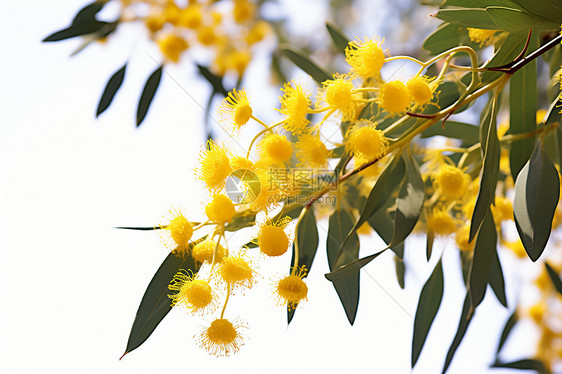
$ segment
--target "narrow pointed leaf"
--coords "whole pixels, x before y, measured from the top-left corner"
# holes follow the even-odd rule
[[[532,29],[554,29],[559,28],[559,23],[557,24],[544,18],[533,15],[519,9],[515,9],[506,7],[494,6],[490,6],[485,9],[498,26],[499,29],[513,33],[515,32]]]
[[[431,257],[434,243],[435,236],[433,232],[428,232],[426,236],[426,257],[427,261],[429,261]]]
[[[283,54],[296,65],[313,78],[317,83],[321,85],[325,81],[331,78],[330,75],[313,62],[303,53],[290,48],[282,48],[281,53]]]
[[[545,266],[548,273],[557,291],[561,294],[562,294],[562,281],[558,274],[548,263],[549,262],[545,262]]]
[[[538,141],[530,159],[521,171],[515,183],[514,216],[517,230],[527,253],[532,261],[536,261],[542,254],[549,239],[552,223],[560,192],[560,184],[557,170],[551,161],[541,142]]]
[[[470,308],[471,302],[469,296],[467,292],[464,302],[463,307],[456,334],[451,345],[448,350],[442,373],[445,373],[448,369],[458,348],[464,337],[474,314],[470,314]]]
[[[397,277],[398,282],[401,289],[405,289],[405,274],[406,268],[403,259],[395,255],[394,257],[395,263],[395,269]]]
[[[497,250],[494,250],[494,255],[490,264],[488,275],[488,283],[491,287],[498,300],[503,306],[507,308],[507,300],[505,290],[505,283],[501,263],[498,255]]]
[[[515,325],[518,319],[517,313],[515,310],[508,319],[501,334],[499,343],[496,352],[496,356],[499,354],[509,335],[511,331]]]
[[[342,266],[333,271],[329,273],[325,274],[325,277],[332,282],[347,278],[348,277],[353,276],[354,273],[359,272],[360,269],[365,266],[377,257],[386,251],[388,248],[383,249],[383,250],[371,255],[361,258],[350,263]]]
[[[197,64],[196,65],[202,77],[210,83],[213,88],[214,93],[219,93],[225,97],[229,94],[223,85],[222,78],[214,74],[207,68],[201,65]]]
[[[464,123],[452,121],[447,121],[444,129],[441,122],[436,123],[420,134],[422,138],[428,138],[434,136],[445,136],[451,138],[460,139],[469,144],[473,144],[479,141],[479,128],[476,126]]]
[[[100,100],[96,113],[96,117],[105,111],[110,105],[115,95],[121,86],[123,82],[126,71],[127,63],[125,65],[112,75],[107,84]]]
[[[53,42],[84,35],[98,32],[109,23],[96,20],[95,16],[104,6],[106,2],[97,1],[87,5],[78,12],[73,19],[72,23],[69,27],[56,32],[46,37],[42,42]]]
[[[486,11],[486,9],[470,8],[464,8],[462,9],[440,9],[438,13],[434,16],[439,19],[452,24],[469,27],[485,29],[498,29],[498,26],[494,22],[491,16]]]
[[[164,229],[167,226],[156,226],[152,227],[115,227],[113,228],[119,229],[130,230],[147,231]]]
[[[418,359],[432,324],[439,309],[442,300],[444,287],[444,282],[442,264],[441,259],[437,264],[434,270],[422,289],[419,300],[415,316],[414,323],[412,347],[411,366],[414,367]]]
[[[375,231],[384,242],[388,245],[391,243],[394,232],[394,221],[390,216],[387,209],[394,205],[394,199],[389,199],[383,206],[368,219],[368,223]],[[404,255],[405,247],[404,242],[390,248],[400,259],[404,259]]]
[[[170,252],[153,277],[146,290],[138,309],[130,334],[125,352],[122,357],[142,345],[172,308],[170,298],[168,297],[169,291],[168,286],[173,277],[178,271],[182,269],[196,273],[198,269],[192,257],[188,255],[185,259]]]
[[[490,61],[485,65],[488,67],[492,67],[501,66],[510,63],[522,52],[528,36],[528,31],[516,33],[510,33],[501,44]],[[493,71],[486,71],[481,74],[482,83],[488,83],[498,78],[505,73]]]
[[[507,363],[496,362],[491,367],[500,368],[507,368],[523,370],[533,370],[537,372],[537,374],[545,374],[549,373],[549,371],[542,362],[536,359],[524,359],[516,361]]]
[[[333,42],[338,51],[345,55],[345,50],[349,43],[349,38],[346,37],[340,29],[328,22],[326,26],[329,32]]]
[[[348,233],[353,227],[353,219],[348,211],[338,209],[330,216],[329,223],[329,228],[327,238],[327,253],[330,272],[339,267],[352,262],[358,259],[359,251],[359,240],[357,234],[353,235],[351,239],[347,241],[346,245],[340,249],[341,242],[346,238]],[[359,300],[360,272],[356,272],[348,277],[340,280],[334,281],[333,284],[343,306],[347,317],[350,324],[353,325],[356,316]]]
[[[316,254],[319,242],[318,230],[316,220],[312,209],[306,209],[306,210],[297,228],[296,238],[293,244],[293,253],[291,261],[291,267],[294,263],[295,255],[295,245],[298,245],[298,250],[299,254],[298,261],[299,266],[305,266],[308,272],[310,270]],[[296,307],[287,311],[288,323],[292,322],[296,308]]]
[[[163,69],[163,66],[159,66],[149,77],[145,85],[139,101],[138,109],[137,110],[136,122],[137,128],[143,122],[151,104],[160,83],[161,78]]]

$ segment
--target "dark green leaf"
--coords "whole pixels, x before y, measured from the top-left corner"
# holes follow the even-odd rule
[[[537,67],[536,60],[533,60],[513,75],[510,81],[510,125],[509,134],[515,134],[529,132],[536,128],[537,95]],[[510,167],[513,180],[516,180],[518,174],[530,157],[534,146],[534,138],[528,138],[512,142],[510,148]],[[529,50],[534,50],[538,44],[537,35],[533,32],[529,45]]]
[[[498,27],[485,9],[469,8],[465,8],[461,9],[440,9],[438,13],[434,16],[446,22],[462,26],[483,29],[498,29]]]
[[[328,74],[317,65],[313,62],[303,53],[290,48],[282,48],[280,51],[296,65],[309,75],[319,84],[331,78]]]
[[[389,199],[386,204],[382,207],[370,217],[368,221],[369,225],[373,228],[382,240],[388,245],[392,240],[394,232],[394,222],[388,213],[387,209],[394,205],[394,199]],[[403,259],[404,255],[404,242],[390,248],[399,258]]]
[[[528,31],[530,29],[554,29],[559,28],[559,22],[558,24],[551,22],[546,19],[532,15],[524,11],[517,9],[502,7],[490,6],[485,9],[498,26],[499,29],[512,33],[524,30]]]
[[[501,335],[497,350],[496,351],[496,356],[498,355],[506,341],[510,333],[518,319],[517,313],[515,310],[508,319],[505,325]]]
[[[383,253],[388,249],[386,248],[381,251],[376,253],[359,259],[343,266],[329,273],[325,274],[325,277],[332,282],[347,278],[353,275],[377,257]]]
[[[74,18],[71,25],[67,28],[56,32],[43,39],[43,42],[53,42],[97,32],[101,30],[104,26],[109,24],[106,22],[102,22],[95,19],[95,17],[105,4],[105,2],[98,1],[87,5],[78,12]]]
[[[246,210],[236,214],[232,219],[230,223],[225,227],[225,231],[235,232],[243,228],[253,226],[256,218],[256,213]]]
[[[327,253],[330,272],[344,265],[352,262],[358,259],[359,251],[359,240],[357,234],[353,235],[341,249],[340,246],[342,242],[353,227],[353,219],[348,211],[338,209],[330,216],[329,223],[329,228],[327,238]],[[353,326],[357,311],[359,299],[359,287],[360,281],[359,272],[356,272],[349,277],[332,282],[334,286],[346,313],[349,323]]]
[[[541,361],[534,359],[522,359],[514,362],[506,363],[497,362],[492,365],[492,367],[499,368],[507,368],[523,370],[535,370],[539,374],[546,374],[550,372]]]
[[[562,294],[562,281],[558,274],[548,263],[549,262],[545,262],[545,266],[548,273],[557,291],[561,294]]]
[[[493,250],[494,254],[488,272],[488,276],[487,280],[498,300],[503,306],[507,308],[507,300],[505,290],[505,283],[501,263],[498,255],[497,250]]]
[[[514,216],[517,230],[527,253],[532,261],[536,261],[543,252],[549,238],[555,211],[559,199],[560,187],[558,173],[539,140],[536,144],[530,160],[525,165],[521,171],[515,183]]]
[[[484,298],[488,281],[488,276],[490,267],[493,260],[497,245],[497,233],[491,212],[488,208],[477,237],[472,261],[468,276],[468,291],[471,301],[471,314],[482,301]]]
[[[112,75],[108,82],[100,100],[96,113],[96,117],[102,113],[108,108],[112,101],[115,95],[121,86],[125,75],[127,64],[126,62],[125,65]]]
[[[439,309],[443,296],[444,282],[442,264],[440,259],[434,270],[422,289],[415,316],[414,322],[412,348],[411,365],[413,369],[418,359],[434,319]]]
[[[433,232],[428,232],[426,235],[426,257],[427,261],[429,261],[431,257],[434,243],[435,235]]]
[[[345,55],[345,50],[348,45],[350,39],[346,37],[341,30],[332,24],[328,22],[326,26],[329,32],[333,42],[338,51]]]
[[[228,94],[227,90],[223,87],[222,78],[214,74],[207,68],[196,63],[196,65],[202,77],[210,83],[213,88],[214,93],[218,93],[226,97]]]
[[[473,314],[470,314],[470,303],[471,305],[469,294],[467,293],[464,301],[463,308],[459,322],[456,334],[451,345],[448,350],[442,373],[445,373],[448,369],[457,350],[464,337],[467,330],[472,319]]]
[[[460,139],[471,145],[476,143],[479,139],[479,127],[472,125],[464,123],[452,121],[447,121],[444,129],[441,122],[437,122],[426,130],[421,133],[421,138],[428,138],[434,136],[444,136],[450,138]]]
[[[493,67],[502,66],[511,62],[522,52],[528,36],[528,32],[521,32],[519,33],[508,34],[507,36],[500,46],[495,51],[495,53],[491,60],[484,66],[488,67]],[[481,83],[487,83],[499,78],[505,73],[500,72],[488,71],[481,73]]]
[[[188,255],[185,259],[171,252],[163,262],[153,277],[146,290],[138,309],[130,334],[125,352],[121,358],[138,347],[143,344],[162,320],[172,308],[169,293],[168,286],[174,275],[180,270],[193,271],[191,272],[196,273],[198,269],[192,257]],[[190,249],[194,245],[190,243]]]
[[[494,201],[495,195],[495,191],[499,173],[499,164],[501,152],[500,143],[497,135],[496,120],[496,116],[498,108],[497,100],[494,96],[490,101],[487,106],[481,122],[481,142],[483,153],[483,161],[482,174],[479,191],[471,220],[470,235],[469,241],[472,241],[479,229],[490,206]]]
[[[298,251],[299,255],[298,260],[298,266],[306,266],[307,274],[310,270],[315,257],[319,242],[318,231],[316,221],[313,210],[309,208],[305,212],[301,219],[297,227],[296,238],[293,244],[293,250],[292,254],[291,265],[294,264],[295,256],[295,245],[298,246]],[[292,309],[288,309],[288,323],[292,322],[296,308]]]
[[[167,226],[157,226],[153,227],[113,227],[117,229],[136,230],[143,231],[147,231],[163,229]]]
[[[162,76],[163,66],[159,66],[149,77],[145,85],[139,101],[136,119],[136,123],[137,127],[141,125],[148,111],[155,94],[157,90]]]
[[[514,2],[518,3],[521,7],[525,8],[530,12],[538,16],[546,18],[559,23],[560,19],[562,19],[562,5],[559,1],[555,0],[543,0],[539,1],[519,0],[514,0]]]
[[[406,270],[404,262],[401,258],[395,255],[394,257],[395,263],[395,269],[399,285],[403,290],[405,287],[405,272]]]
[[[432,105],[427,106],[423,112],[423,114],[433,114],[444,108],[445,108],[455,103],[460,97],[459,92],[459,87],[455,83],[448,81],[440,83],[436,91],[438,92],[438,98],[437,102],[438,106]]]

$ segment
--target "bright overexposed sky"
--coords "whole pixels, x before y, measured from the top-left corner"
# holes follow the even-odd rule
[[[437,242],[432,261],[426,265],[423,237],[408,242],[406,290],[399,289],[394,273],[394,262],[390,253],[380,256],[361,272],[361,300],[355,325],[350,327],[331,283],[323,277],[328,270],[325,253],[326,219],[319,221],[320,247],[308,280],[309,296],[287,328],[284,308],[276,305],[270,278],[287,270],[291,255],[262,264],[258,285],[244,296],[233,297],[227,313],[246,322],[245,345],[238,354],[227,358],[214,358],[198,347],[193,338],[212,317],[193,317],[180,310],[172,310],[146,343],[119,362],[143,291],[167,253],[156,232],[119,231],[114,226],[150,226],[159,223],[171,206],[182,206],[194,221],[203,217],[203,202],[207,197],[192,172],[205,137],[201,121],[210,87],[195,78],[194,67],[187,61],[180,65],[167,67],[148,117],[140,129],[134,127],[134,115],[144,80],[157,65],[158,51],[143,44],[129,48],[135,40],[134,32],[120,34],[121,39],[88,48],[73,58],[68,57],[80,42],[40,43],[45,36],[67,24],[85,1],[1,0],[0,9],[0,165],[0,373],[409,373],[413,318],[419,293],[443,249],[446,284],[443,302],[414,373],[439,372],[458,323],[464,294],[457,252],[451,243]],[[510,312],[501,308],[489,291],[451,366],[451,373],[485,372],[492,361],[500,331]],[[108,111],[95,120],[95,107],[109,76],[126,61],[130,60],[125,83]],[[257,98],[270,105],[281,92],[268,86],[268,77],[258,74],[265,71],[267,61],[257,61],[245,87]],[[325,22],[310,16],[310,8],[296,1],[286,2],[296,14],[294,24]],[[366,255],[382,249],[382,243],[376,238],[362,238],[361,254]],[[506,283],[517,284],[521,275],[512,269],[513,258],[505,257]],[[522,350],[512,343],[513,358],[519,358]],[[515,292],[508,291],[508,300],[516,300]],[[373,1],[373,10],[386,1]]]

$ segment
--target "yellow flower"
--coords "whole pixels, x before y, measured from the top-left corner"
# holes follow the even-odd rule
[[[531,307],[530,307],[528,311],[531,318],[535,323],[540,325],[543,319],[543,317],[547,310],[547,307],[544,301],[542,301],[535,304]]]
[[[232,287],[241,286],[239,287],[251,288],[255,282],[254,271],[246,259],[241,255],[236,255],[234,256],[230,256],[224,257],[218,270],[218,274],[220,275],[221,279]]]
[[[196,29],[201,26],[203,17],[202,7],[198,4],[191,4],[181,11],[178,18],[178,25],[191,29]]]
[[[295,134],[299,134],[305,131],[306,127],[310,121],[306,118],[309,111],[309,107],[311,103],[310,97],[310,93],[304,91],[300,85],[293,81],[289,83],[286,83],[282,89],[284,96],[280,97],[281,109],[278,111],[286,116],[283,126],[287,131],[291,131]]]
[[[218,38],[216,31],[214,26],[202,26],[197,29],[197,39],[202,45],[209,46],[215,44]]]
[[[527,254],[522,243],[520,239],[517,240],[512,242],[506,242],[505,244],[507,248],[508,248],[515,254],[517,258],[522,259],[527,258]]]
[[[198,262],[202,263],[207,262],[211,263],[213,260],[213,255],[216,263],[220,263],[224,257],[226,251],[224,247],[220,243],[217,247],[217,242],[211,239],[207,238],[200,242],[193,247],[192,252],[192,257]]]
[[[357,234],[360,235],[369,235],[373,231],[371,226],[370,226],[368,222],[364,222],[357,230]]]
[[[257,237],[257,243],[262,253],[272,257],[283,255],[287,251],[290,244],[289,238],[284,230],[289,220],[288,216],[287,219],[281,219],[275,222],[267,222],[260,225],[260,230]]]
[[[308,288],[303,279],[307,275],[306,269],[303,265],[295,273],[281,279],[276,283],[276,292],[278,296],[278,299],[281,305],[285,305],[290,309],[294,309],[301,300],[307,300]]]
[[[189,247],[189,242],[193,234],[193,229],[192,225],[182,213],[178,211],[172,212],[173,217],[168,224],[162,227],[162,238],[167,247],[180,254],[185,254]]]
[[[166,21],[174,26],[178,24],[178,22],[180,14],[180,10],[176,4],[172,1],[170,1],[166,6],[163,13]]]
[[[200,160],[199,161],[200,165],[197,171],[199,178],[206,184],[207,188],[213,191],[221,189],[225,184],[225,180],[233,170],[230,166],[229,157],[226,149],[222,146],[218,145],[211,140],[208,143],[207,149],[203,150],[200,156]]]
[[[402,81],[396,80],[383,84],[379,89],[377,101],[381,108],[393,115],[405,112],[409,107],[411,103],[411,97],[410,92],[405,84]]]
[[[228,96],[224,99],[219,110],[221,113],[223,120],[230,120],[236,130],[238,130],[247,123],[252,116],[253,112],[248,99],[247,94],[244,90],[238,91],[235,89],[229,93]]]
[[[292,146],[290,141],[285,136],[278,134],[273,134],[269,133],[259,142],[260,158],[271,165],[280,166],[290,159],[292,154]]]
[[[357,156],[361,159],[365,159],[371,161],[382,156],[388,146],[388,142],[382,131],[376,129],[376,123],[372,123],[367,121],[362,121],[351,128],[349,132],[346,147]]]
[[[247,44],[252,45],[261,41],[269,34],[271,33],[271,28],[268,22],[262,21],[257,21],[254,25],[249,31],[245,38]]]
[[[155,33],[160,30],[161,30],[166,21],[164,14],[160,12],[156,12],[149,14],[144,20],[146,27],[151,31],[149,32]]]
[[[246,50],[234,50],[226,55],[225,68],[227,70],[232,70],[236,72],[240,77],[244,73],[252,57],[250,51]]]
[[[410,93],[411,98],[413,102],[417,109],[422,109],[428,104],[429,104],[434,97],[435,91],[438,86],[437,82],[432,82],[433,78],[418,75],[411,78],[407,83],[407,87]]]
[[[462,198],[466,195],[470,181],[470,176],[455,166],[444,164],[439,167],[437,173],[432,177],[440,194],[446,198],[452,200],[458,200]]]
[[[490,45],[492,41],[493,37],[498,30],[479,29],[475,28],[468,28],[468,33],[470,40],[476,43],[480,43],[480,47]]]
[[[255,167],[253,162],[246,158],[241,156],[233,156],[230,160],[230,164],[232,169],[235,170],[245,169],[249,170],[253,170]]]
[[[380,76],[380,71],[385,61],[384,51],[380,47],[381,42],[374,39],[367,39],[364,41],[358,40],[349,42],[349,44],[346,48],[345,53],[347,62],[351,67],[352,72],[356,74],[361,78],[366,79]]]
[[[234,0],[234,6],[232,12],[233,17],[236,23],[242,23],[248,21],[254,17],[256,5],[251,2],[247,0]]]
[[[168,287],[169,290],[176,292],[167,296],[172,299],[172,306],[181,305],[186,307],[194,313],[202,313],[210,311],[216,307],[216,296],[208,282],[205,280],[198,279],[190,273],[182,269],[175,274]]]
[[[199,338],[199,345],[207,350],[210,354],[220,356],[228,356],[232,353],[237,353],[243,344],[243,338],[239,331],[244,326],[238,323],[234,324],[227,319],[220,318],[213,321],[210,326],[203,331]]]
[[[157,40],[157,43],[162,53],[166,59],[175,63],[179,61],[181,55],[189,46],[186,40],[180,36],[176,35],[172,33],[162,34]]]
[[[494,205],[491,206],[491,209],[495,223],[498,224],[505,221],[513,220],[513,206],[510,200],[503,196],[496,196]]]
[[[474,249],[475,241],[469,242],[470,226],[469,224],[465,224],[456,231],[455,240],[458,247],[460,251],[466,251],[470,252]]]
[[[429,215],[426,223],[428,231],[436,235],[441,236],[448,236],[456,232],[457,228],[457,223],[455,219],[446,211],[441,209],[434,209]]]
[[[321,94],[321,99],[319,102],[324,101],[329,105],[331,109],[339,112],[343,116],[343,120],[351,120],[355,118],[357,105],[356,104],[357,95],[354,92],[354,85],[348,76],[336,74],[333,79],[330,79],[323,82],[323,88]]]
[[[257,212],[260,211],[267,211],[278,206],[280,201],[284,198],[285,194],[286,182],[279,179],[271,169],[267,170],[260,169],[256,169],[255,172],[259,180],[260,189],[258,195],[250,203],[250,209]]]
[[[212,221],[219,224],[224,224],[230,222],[236,213],[234,204],[230,198],[223,194],[217,194],[213,196],[212,201],[205,206],[205,212],[208,218]]]
[[[328,160],[330,153],[318,135],[313,135],[305,134],[300,137],[298,142],[296,145],[296,153],[297,157],[300,162],[300,166],[310,168],[326,168],[328,165]]]

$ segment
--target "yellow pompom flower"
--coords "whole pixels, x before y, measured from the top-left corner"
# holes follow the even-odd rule
[[[386,150],[388,142],[382,131],[376,129],[376,124],[366,121],[362,121],[351,128],[348,135],[346,145],[347,149],[359,158],[371,161],[382,156]],[[369,125],[362,126],[365,122]]]
[[[216,43],[218,37],[214,26],[202,26],[197,29],[197,39],[202,45],[206,46],[210,46]]]
[[[343,120],[351,120],[355,118],[357,106],[355,100],[357,96],[354,92],[354,85],[348,76],[336,74],[333,79],[330,79],[323,82],[323,88],[321,93],[319,102],[323,101],[330,106],[331,109],[339,112],[343,116]]]
[[[431,232],[438,236],[448,236],[456,232],[457,228],[457,223],[455,219],[446,211],[441,209],[434,209],[429,215],[426,222],[428,232]]]
[[[220,224],[224,224],[230,222],[236,213],[236,210],[234,204],[230,198],[223,194],[217,194],[213,196],[212,201],[205,206],[205,212],[208,218],[213,222]]]
[[[192,256],[194,260],[200,263],[209,262],[210,264],[213,260],[213,256],[216,263],[220,263],[224,257],[226,252],[225,248],[220,243],[217,247],[217,242],[211,239],[207,238],[200,242],[193,247],[192,252]]]
[[[503,196],[496,196],[494,205],[491,206],[492,215],[496,224],[498,224],[504,221],[509,221],[514,219],[513,214],[513,205],[510,200]]]
[[[494,36],[499,30],[480,29],[474,28],[467,28],[470,40],[476,43],[479,43],[480,47],[490,45],[492,41]]]
[[[252,58],[250,51],[246,50],[234,50],[226,55],[225,60],[225,70],[232,70],[236,72],[240,76],[243,74]]]
[[[276,283],[276,291],[280,305],[285,305],[290,309],[294,309],[301,301],[307,299],[308,288],[303,279],[307,275],[306,269],[303,265],[295,273],[281,279]]]
[[[475,241],[469,242],[470,226],[471,225],[467,224],[461,227],[456,231],[455,238],[456,243],[459,249],[459,250],[464,251],[470,252],[474,249]]]
[[[470,181],[470,176],[455,166],[447,164],[442,164],[433,176],[434,182],[441,196],[451,200],[458,200],[462,198],[466,195]]]
[[[180,36],[172,33],[168,33],[160,36],[157,40],[157,44],[164,57],[168,60],[175,63],[179,61],[181,55],[189,46],[186,40]]]
[[[292,143],[286,138],[288,137],[278,134],[273,134],[269,133],[259,142],[260,158],[265,162],[272,165],[281,166],[291,158],[292,152]]]
[[[201,164],[197,170],[198,177],[206,184],[207,188],[213,191],[221,189],[225,184],[225,180],[232,172],[227,151],[224,147],[217,144],[210,140],[206,149],[201,152],[199,163]]]
[[[535,323],[540,325],[547,310],[547,306],[545,302],[544,301],[540,301],[529,308],[528,312],[530,317]]]
[[[411,97],[410,92],[405,84],[400,79],[383,84],[380,88],[378,94],[377,101],[382,109],[393,115],[405,112],[409,107],[411,103]]]
[[[236,23],[242,23],[247,21],[253,18],[255,13],[256,5],[248,0],[234,0],[234,6],[232,11],[232,15]]]
[[[237,353],[243,344],[243,338],[239,331],[244,326],[240,323],[234,324],[227,319],[220,318],[213,321],[210,326],[203,331],[199,338],[199,345],[207,350],[210,354],[220,356],[228,356],[232,353]]]
[[[235,88],[233,91],[229,92],[228,96],[224,99],[219,110],[222,116],[222,119],[230,121],[233,125],[235,130],[239,130],[243,126],[249,121],[253,113],[253,111],[248,99],[247,94],[244,90],[237,91]]]
[[[232,169],[234,170],[238,170],[243,169],[252,170],[255,168],[254,163],[250,160],[244,157],[240,156],[233,156],[230,160],[230,164]]]
[[[367,39],[364,41],[358,40],[349,42],[349,43],[345,50],[346,60],[351,67],[352,72],[364,79],[379,77],[381,69],[385,61],[385,56],[384,52],[380,46],[381,42],[374,39]]]
[[[252,45],[261,42],[267,35],[271,33],[271,28],[268,22],[262,21],[257,21],[249,31],[245,38],[245,40],[248,45]]]
[[[181,212],[174,212],[173,217],[168,224],[162,227],[162,237],[167,247],[174,251],[178,252],[180,254],[185,254],[189,247],[189,242],[193,234],[193,226]]]
[[[280,98],[281,108],[279,112],[286,116],[283,126],[287,131],[291,131],[295,134],[300,134],[305,131],[306,127],[310,122],[307,118],[307,116],[311,102],[310,98],[311,94],[303,90],[301,86],[293,81],[289,83],[286,83],[282,89],[284,95]]]
[[[251,288],[255,282],[254,271],[246,259],[241,255],[236,255],[234,256],[230,256],[224,257],[218,269],[218,273],[223,281],[230,285],[232,287],[241,286],[239,287]]]
[[[298,142],[296,145],[296,155],[299,161],[300,166],[316,169],[326,168],[328,164],[328,160],[330,153],[325,144],[323,143],[318,135],[313,135],[305,134],[300,137]]]
[[[178,18],[178,25],[191,29],[195,29],[199,28],[202,24],[203,14],[202,7],[198,4],[191,4],[181,11]]]
[[[410,97],[414,104],[417,109],[422,109],[428,104],[429,104],[434,97],[436,88],[439,85],[432,81],[434,79],[427,77],[418,75],[411,78],[407,83],[407,87],[410,93]]]
[[[163,28],[164,25],[166,21],[164,14],[160,12],[156,12],[149,14],[144,20],[146,26],[149,30],[150,32],[155,33]]]
[[[287,216],[287,219],[281,219],[275,222],[267,222],[260,225],[260,230],[257,237],[257,243],[262,253],[268,256],[273,257],[280,256],[287,252],[290,244],[289,238],[284,229],[290,220]]]
[[[283,199],[286,193],[284,193],[286,181],[281,180],[270,170],[256,169],[255,172],[258,178],[260,189],[257,195],[249,204],[251,210],[258,212],[261,211],[267,211],[278,206],[279,205],[279,201]]]
[[[182,305],[186,307],[191,311],[195,313],[202,313],[212,311],[216,306],[216,296],[212,288],[206,280],[198,279],[191,273],[181,268],[174,276],[169,284],[168,289],[175,292],[167,296],[172,300],[172,306]]]
[[[169,23],[175,26],[179,23],[178,22],[180,14],[180,10],[177,5],[173,1],[169,1],[163,11],[163,14],[165,18],[165,22]]]

